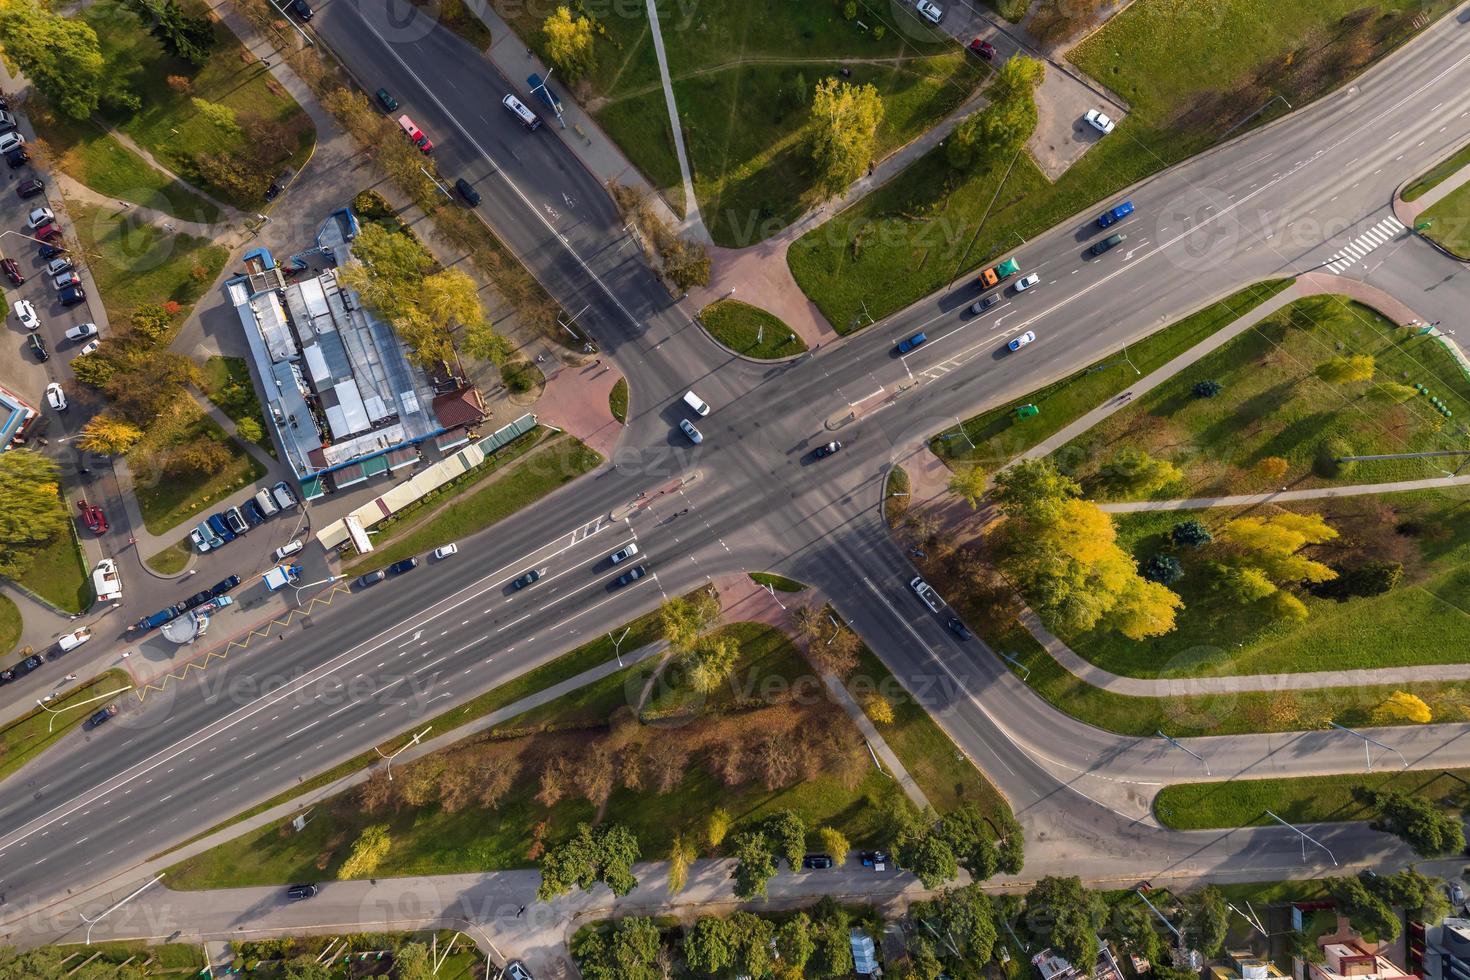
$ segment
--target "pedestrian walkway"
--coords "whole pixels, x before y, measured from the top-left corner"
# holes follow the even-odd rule
[[[1413,201],[1404,201],[1396,192],[1392,204],[1395,216],[1406,225],[1412,226],[1423,212],[1470,181],[1470,163],[1444,179]],[[1417,178],[1405,182],[1400,188],[1400,192]]]
[[[1382,245],[1392,240],[1405,230],[1405,224],[1392,215],[1389,215],[1358,235],[1325,263],[1325,270],[1335,276],[1365,260],[1366,256]]]
[[[685,200],[686,218],[684,231],[699,241],[707,244],[712,241],[702,219],[695,193],[684,136],[668,66],[656,0],[646,0],[646,8],[670,126],[680,171]]]
[[[612,418],[609,398],[614,385],[622,377],[610,363],[601,359],[583,364],[559,366],[549,377],[538,405],[538,421],[562,428],[605,457],[609,459],[625,426]]]
[[[109,209],[119,216],[126,214],[129,219],[153,225],[171,234],[185,234],[216,242],[232,250],[239,244],[239,236],[225,237],[235,226],[225,223],[213,224],[179,219],[163,211],[127,202],[102,194],[79,182],[64,172],[57,170],[50,176],[65,197]]]
[[[1297,490],[1284,490],[1265,493],[1155,501],[1137,501],[1099,504],[1101,510],[1111,513],[1187,510],[1221,507],[1249,507],[1293,501],[1382,494],[1470,486],[1470,473],[1456,475],[1376,484],[1363,484],[1348,486],[1326,486]]]

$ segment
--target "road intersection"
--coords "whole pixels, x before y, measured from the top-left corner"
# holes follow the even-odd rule
[[[713,345],[627,249],[620,220],[603,192],[559,141],[513,128],[496,105],[508,84],[445,31],[387,30],[366,2],[332,0],[317,14],[320,33],[371,91],[385,70],[435,142],[444,173],[471,175],[484,196],[483,213],[567,309],[575,309],[636,391],[634,413],[610,464],[461,546],[461,553],[337,605],[199,679],[131,708],[105,732],[58,747],[13,778],[0,805],[0,929],[50,939],[61,921],[32,914],[90,883],[110,879],[122,896],[136,886],[143,858],[356,753],[724,572],[768,569],[817,585],[1010,800],[1028,835],[1026,881],[1052,868],[1096,879],[1312,874],[1329,865],[1282,828],[1181,833],[1162,830],[1147,813],[1158,785],[1201,778],[1200,763],[1160,740],[1113,736],[1053,711],[979,644],[960,645],[905,591],[910,569],[879,517],[883,480],[891,460],[961,417],[1065,375],[1250,282],[1320,268],[1385,218],[1394,189],[1470,137],[1470,26],[1449,15],[1338,94],[1142,182],[1131,191],[1130,249],[1086,262],[1092,215],[1080,215],[1020,249],[1024,270],[1041,274],[1039,287],[971,319],[964,312],[976,293],[966,284],[933,296],[839,344],[784,364],[752,364]],[[1211,762],[1211,778],[1356,770],[1363,746],[1338,732],[1194,739],[1189,746]],[[1339,273],[1371,280],[1428,316],[1453,322],[1466,294],[1463,268],[1404,231]],[[1433,726],[1385,734],[1417,767],[1470,764],[1470,726]],[[1343,863],[1400,862],[1408,853],[1394,840],[1355,824],[1323,829],[1324,839]],[[614,588],[606,554],[635,539],[654,575],[623,589]],[[692,386],[713,408],[698,448],[678,433],[679,395]],[[827,423],[877,403],[840,429],[845,451],[819,463],[809,452],[832,436]],[[547,569],[542,583],[518,593],[507,582],[531,567]],[[900,359],[891,344],[922,329],[931,341]],[[1039,342],[1007,355],[1004,340],[1030,328]],[[656,501],[639,495],[678,483]]]

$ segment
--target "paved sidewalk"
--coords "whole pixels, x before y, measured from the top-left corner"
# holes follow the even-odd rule
[[[1399,481],[1389,483],[1346,486],[1328,486],[1299,490],[1240,495],[1155,501],[1137,501],[1099,504],[1100,510],[1111,513],[1187,510],[1221,507],[1249,507],[1291,501],[1404,492],[1428,489],[1440,489],[1470,485],[1470,472],[1462,475]]]
[[[702,218],[694,188],[682,126],[672,85],[659,17],[656,0],[646,0],[646,6],[657,63],[677,159],[679,165],[685,200],[686,218],[684,230],[700,241],[709,244],[712,240]]]
[[[1466,165],[1444,179],[1421,196],[1412,201],[1404,201],[1396,191],[1392,203],[1392,209],[1396,218],[1411,229],[1420,215],[1442,199],[1470,181],[1470,165]],[[1400,186],[1399,192],[1417,179],[1417,175]]]
[[[561,427],[606,458],[610,457],[625,426],[612,418],[609,399],[612,389],[621,376],[611,363],[599,360],[579,365],[559,366],[550,376],[537,407],[538,419],[544,423]],[[633,393],[630,389],[629,412],[631,416]]]

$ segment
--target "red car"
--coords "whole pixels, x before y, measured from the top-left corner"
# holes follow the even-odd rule
[[[78,501],[78,506],[83,516],[84,521],[90,530],[99,535],[108,531],[109,525],[104,513],[100,507],[90,505],[83,499]]]
[[[968,46],[969,50],[983,59],[988,61],[994,58],[996,51],[992,44],[977,37],[972,40]]]
[[[0,267],[13,285],[19,285],[24,283],[25,278],[21,272],[18,264],[15,259],[7,257],[0,261]]]
[[[408,115],[404,114],[398,117],[398,122],[406,137],[425,154],[429,154],[433,148],[433,143],[419,128]]]
[[[62,238],[62,230],[57,224],[48,222],[35,229],[32,234],[36,238],[43,241],[56,241]]]

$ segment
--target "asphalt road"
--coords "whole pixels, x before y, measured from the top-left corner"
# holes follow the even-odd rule
[[[387,43],[347,0],[331,0],[317,16],[321,32],[372,89],[387,81],[434,142],[446,174],[474,173],[486,215],[568,309],[588,308],[580,319],[630,378],[636,411],[613,463],[460,547],[461,553],[315,615],[272,647],[258,648],[124,716],[85,743],[80,736],[23,772],[0,803],[0,891],[16,912],[113,873],[313,773],[725,570],[770,568],[820,586],[910,689],[925,692],[942,724],[1009,797],[1027,829],[1029,868],[1059,866],[1093,877],[1312,872],[1327,865],[1285,829],[1190,835],[1164,832],[1138,814],[1157,784],[1200,775],[1196,761],[1159,743],[1117,737],[1071,721],[1043,704],[976,644],[960,647],[905,589],[911,571],[877,518],[883,471],[895,453],[969,413],[1063,375],[1250,281],[1319,266],[1383,214],[1391,190],[1470,136],[1470,95],[1462,86],[1470,29],[1451,15],[1347,89],[1287,118],[1133,188],[1128,247],[1086,262],[1090,215],[1055,229],[1020,250],[1024,272],[1039,272],[1041,284],[974,319],[961,313],[976,294],[968,285],[928,299],[847,341],[786,365],[757,365],[726,355],[690,326],[621,242],[617,215],[553,133],[523,134],[496,103],[506,83],[443,31]],[[1220,774],[1348,770],[1361,766],[1362,746],[1347,736],[1316,735],[1191,742]],[[1347,270],[1395,282],[1399,296],[1429,318],[1451,318],[1464,272],[1419,242],[1394,240],[1381,265]],[[1464,764],[1470,757],[1459,725],[1385,734],[1419,765]],[[1338,861],[1398,861],[1399,845],[1358,825],[1327,830]],[[635,535],[655,576],[615,591],[604,556]],[[713,406],[697,451],[676,431],[678,395],[690,384]],[[809,453],[856,404],[863,417],[837,431],[845,451],[819,463]],[[890,354],[892,342],[923,328],[931,341],[903,360]],[[548,578],[520,594],[505,583],[530,567],[546,567]],[[1003,353],[1004,339],[1028,328],[1040,339],[1015,356]],[[296,677],[271,694],[259,694],[263,677]]]

